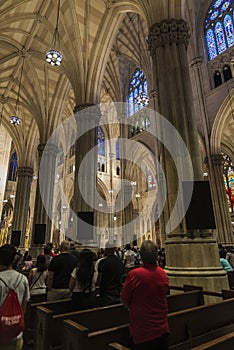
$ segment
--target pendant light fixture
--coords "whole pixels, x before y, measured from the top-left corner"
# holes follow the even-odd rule
[[[148,105],[149,101],[148,95],[147,95],[144,90],[144,86],[143,84],[143,89],[135,98],[135,102],[140,106],[144,107]],[[141,53],[141,49],[140,32],[140,16],[138,13],[138,35],[139,53],[139,59],[140,69],[142,68]]]
[[[19,116],[19,103],[20,93],[22,77],[24,66],[24,58],[23,56],[22,61],[23,59],[22,64],[21,72],[20,76],[19,85],[17,97],[16,104],[16,109],[15,107],[16,114],[11,116],[9,119],[9,122],[14,125],[19,125],[21,122],[21,120]]]
[[[62,55],[59,50],[58,52],[57,46],[58,47],[60,42],[59,37],[58,24],[59,20],[60,8],[60,0],[58,0],[57,17],[56,25],[52,40],[51,47],[51,49],[47,51],[46,56],[46,61],[53,66],[58,66],[61,64],[62,60]]]

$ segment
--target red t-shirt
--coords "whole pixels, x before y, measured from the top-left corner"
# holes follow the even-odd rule
[[[146,342],[158,338],[164,334],[169,332],[168,321],[167,292],[169,288],[169,284],[166,272],[160,267],[155,264],[144,264],[144,266],[132,270],[128,273],[121,295],[122,302],[129,306],[130,328],[130,333],[133,338],[135,344]]]

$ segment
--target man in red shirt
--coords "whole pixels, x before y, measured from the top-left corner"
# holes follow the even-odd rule
[[[153,242],[148,240],[143,242],[140,251],[143,266],[132,270],[129,272],[122,290],[121,297],[123,304],[129,308],[130,326],[130,333],[133,338],[134,346],[134,350],[158,350],[168,350],[169,331],[168,322],[167,292],[169,288],[169,283],[166,273],[162,268],[158,266],[157,261],[158,255],[156,246]]]

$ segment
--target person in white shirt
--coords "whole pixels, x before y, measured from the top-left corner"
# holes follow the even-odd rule
[[[31,270],[29,276],[30,294],[32,295],[45,294],[47,286],[48,270],[45,257],[46,256],[40,255],[37,258],[36,267]]]
[[[16,249],[13,245],[9,244],[4,244],[0,249],[0,308],[5,300],[9,292],[9,288],[14,289],[17,294],[19,302],[25,312],[26,308],[26,304],[30,297],[28,281],[26,277],[22,274],[14,270],[13,270],[12,266],[15,260],[16,256]],[[23,331],[19,335],[7,343],[1,343],[0,348],[3,350],[21,350],[23,347]]]
[[[126,250],[123,257],[123,262],[125,269],[126,274],[129,270],[130,270],[135,267],[135,259],[136,255],[134,251],[131,250],[131,248],[130,244],[127,244],[126,246]]]

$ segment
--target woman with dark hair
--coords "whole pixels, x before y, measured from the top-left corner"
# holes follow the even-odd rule
[[[38,294],[42,294],[46,293],[48,272],[45,256],[41,255],[40,254],[37,258],[36,267],[31,270],[29,275],[29,279],[30,293],[32,295]]]
[[[94,266],[93,256],[93,252],[88,249],[83,249],[80,254],[78,267],[74,269],[71,275],[70,283],[69,284],[69,288],[72,293],[72,307],[79,309],[83,309],[95,307],[97,304],[96,297],[95,286],[97,279],[97,273]]]

